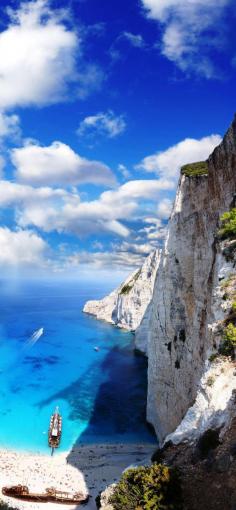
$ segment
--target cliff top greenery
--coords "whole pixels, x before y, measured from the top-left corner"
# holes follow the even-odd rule
[[[232,239],[236,237],[236,208],[232,208],[230,211],[226,212],[222,215],[220,219],[221,221],[221,227],[219,231],[219,236],[223,239]]]
[[[115,510],[182,510],[182,505],[181,490],[179,476],[177,471],[161,464],[154,464],[150,467],[141,466],[127,470],[122,476],[120,481],[117,485],[109,501],[113,506]]]
[[[189,177],[193,177],[197,176],[206,175],[208,174],[208,165],[206,161],[199,161],[201,162],[197,162],[184,165],[181,169],[181,174]]]

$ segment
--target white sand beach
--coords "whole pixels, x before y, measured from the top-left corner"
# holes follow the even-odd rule
[[[59,490],[64,490],[71,493],[82,492],[85,496],[90,493],[91,497],[85,508],[91,510],[96,510],[95,499],[99,492],[105,489],[107,485],[113,483],[119,479],[124,469],[131,465],[148,464],[151,456],[157,445],[146,444],[142,445],[126,444],[118,444],[112,445],[100,444],[98,445],[83,445],[74,447],[69,453],[63,453],[55,452],[54,456],[40,454],[22,453],[5,450],[0,450],[0,491],[5,486],[20,484],[27,485],[32,492],[44,492],[47,487],[54,487]],[[13,507],[23,510],[53,509],[56,505],[52,503],[39,503],[23,502],[14,498],[7,498],[1,494],[0,498]],[[62,510],[68,508],[75,508],[75,505],[59,505]]]

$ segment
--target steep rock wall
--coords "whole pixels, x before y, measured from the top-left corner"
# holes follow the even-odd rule
[[[115,290],[103,299],[95,301],[88,301],[85,305],[83,311],[90,314],[95,315],[99,319],[104,320],[122,328],[129,330],[135,330],[139,325],[141,320],[152,297],[154,283],[160,260],[161,250],[156,250],[148,256],[140,270],[136,271],[123,282],[120,287]],[[143,348],[145,351],[145,346],[143,343]]]
[[[211,318],[212,322],[208,324],[208,331],[209,337],[212,341],[210,347],[207,360],[205,362],[205,368],[198,389],[196,399],[192,407],[190,407],[182,421],[175,431],[166,438],[165,442],[170,440],[175,444],[188,440],[192,441],[199,438],[207,429],[221,429],[221,435],[227,429],[236,413],[235,398],[234,393],[236,390],[236,362],[227,356],[219,355],[220,348],[224,342],[223,332],[230,316],[232,320],[232,305],[235,300],[236,292],[236,253],[231,253],[230,259],[226,259],[224,253],[231,242],[225,241],[217,245],[217,253],[215,265],[215,274],[213,286],[211,303],[212,307],[211,312]]]
[[[212,305],[214,281],[218,273],[216,266],[216,253],[217,249],[215,237],[219,226],[220,215],[232,205],[236,188],[236,120],[234,120],[224,139],[208,159],[208,176],[188,177],[182,174],[178,187],[176,199],[169,225],[169,229],[154,288],[153,296],[147,316],[143,319],[147,321],[149,366],[148,371],[148,391],[147,414],[148,419],[154,426],[158,436],[161,440],[176,428],[189,408],[195,401],[198,386],[205,367],[205,362],[212,348],[213,338],[207,326],[213,322],[213,309]],[[143,335],[142,342],[147,342]]]

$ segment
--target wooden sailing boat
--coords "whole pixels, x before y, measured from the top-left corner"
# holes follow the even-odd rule
[[[55,448],[59,447],[62,431],[62,418],[60,414],[59,413],[59,409],[57,406],[54,413],[51,417],[48,435],[48,443],[50,447],[54,449]]]

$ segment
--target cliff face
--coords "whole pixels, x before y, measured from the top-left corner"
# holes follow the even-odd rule
[[[214,335],[209,327],[215,321],[214,302],[214,291],[220,271],[218,249],[216,239],[221,214],[232,206],[236,189],[236,119],[221,143],[208,159],[208,176],[181,176],[174,207],[170,221],[168,234],[162,255],[151,302],[137,334],[139,341],[149,343],[148,352],[149,357],[147,418],[154,426],[159,438],[162,439],[177,427],[188,409],[196,399],[197,389],[205,368],[205,363],[213,349]]]
[[[154,283],[160,260],[160,250],[156,250],[147,257],[141,269],[136,271],[123,282],[121,286],[115,290],[108,296],[101,300],[97,301],[88,301],[84,307],[84,312],[94,315],[99,319],[104,320],[122,328],[129,330],[135,330],[139,325],[141,320],[152,297]],[[142,349],[146,350],[144,344]]]

